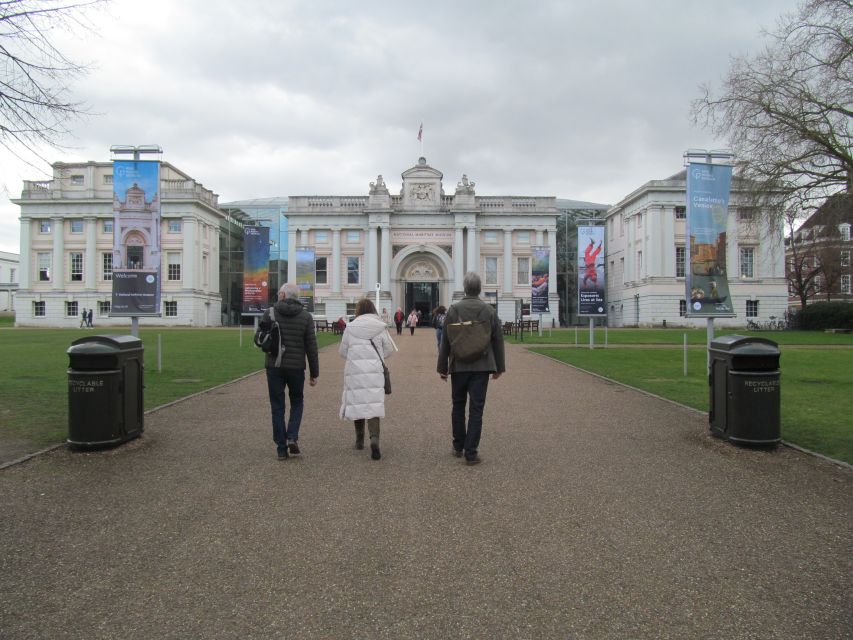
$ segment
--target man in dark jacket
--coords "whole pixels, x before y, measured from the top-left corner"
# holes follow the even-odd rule
[[[439,352],[437,370],[442,380],[446,380],[450,373],[452,392],[452,426],[454,455],[460,457],[464,454],[467,464],[473,465],[482,461],[477,452],[481,435],[483,414],[490,373],[493,380],[497,380],[505,370],[504,346],[502,329],[496,313],[492,307],[479,299],[481,288],[481,280],[478,274],[469,271],[463,278],[464,298],[450,307],[446,314]],[[491,327],[490,345],[477,360],[463,362],[455,357],[451,349],[448,330],[452,324],[470,321],[487,321]],[[465,413],[468,398],[470,398],[467,426]]]
[[[315,387],[319,373],[318,349],[313,318],[299,300],[299,287],[293,283],[287,283],[280,288],[274,310],[275,319],[279,324],[284,351],[280,366],[275,366],[277,354],[265,354],[265,363],[272,417],[273,435],[279,459],[287,459],[288,454],[299,454],[298,438],[303,411],[303,394],[305,378],[306,358],[309,370],[309,385]],[[287,388],[291,408],[286,430],[284,422],[285,404],[285,388]],[[259,323],[261,330],[269,330],[272,323],[267,309]]]

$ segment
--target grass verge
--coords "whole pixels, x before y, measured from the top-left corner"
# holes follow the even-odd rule
[[[784,440],[853,465],[853,393],[853,351],[845,349],[800,349],[788,347],[781,349],[781,434]],[[614,348],[590,350],[573,348],[536,348],[532,350],[595,373],[704,411],[710,407],[705,349],[688,349],[688,376],[683,376],[683,351],[676,349],[644,349]]]
[[[593,337],[595,346],[604,346],[606,338],[608,345],[637,345],[654,344],[682,345],[686,333],[688,345],[705,345],[707,341],[707,329],[608,329],[605,336],[605,328],[595,328]],[[853,346],[853,334],[831,334],[815,331],[778,331],[756,332],[717,328],[716,336],[733,334],[766,338],[782,345],[824,345]],[[535,333],[525,333],[522,341],[517,341],[514,336],[506,336],[506,341],[527,344],[566,344],[584,346],[589,346],[589,331],[588,326],[576,329],[571,328],[544,330],[542,337]]]
[[[68,414],[67,386],[68,348],[75,339],[94,333],[83,329],[17,329],[0,330],[0,353],[4,353],[3,366],[0,370],[0,440],[27,440],[39,447],[64,441],[67,436]],[[236,329],[196,329],[160,328],[140,330],[144,348],[145,377],[144,402],[146,410],[238,378],[263,368],[263,355],[252,343],[252,330],[244,329],[240,346],[240,332]],[[339,336],[328,333],[319,333],[318,342],[321,347],[339,340]],[[162,370],[158,371],[158,334],[161,340]],[[123,333],[109,330],[103,333]]]

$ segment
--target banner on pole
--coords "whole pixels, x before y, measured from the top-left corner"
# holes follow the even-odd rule
[[[270,254],[269,239],[269,227],[247,226],[244,230],[244,262],[243,299],[242,314],[247,315],[261,315],[269,306],[269,258]]]
[[[686,260],[689,267],[685,277],[686,297],[688,301],[687,315],[694,317],[734,317],[727,276],[726,253],[726,231],[732,171],[730,164],[688,163],[686,186],[687,201],[686,214],[687,237]]]
[[[296,283],[299,289],[300,295],[300,300],[306,310],[312,313],[314,312],[315,270],[315,252],[314,248],[308,247],[296,247]]]
[[[160,315],[161,256],[160,251],[160,161],[114,160],[113,165],[113,206],[114,224],[111,316]]]
[[[578,226],[578,248],[577,253],[578,259],[577,272],[578,312],[578,316],[606,316],[605,289],[605,264],[603,252],[604,232],[604,226]]]
[[[549,272],[550,249],[547,247],[532,247],[531,274],[531,299],[530,314],[549,313],[549,302],[548,298],[549,288]]]

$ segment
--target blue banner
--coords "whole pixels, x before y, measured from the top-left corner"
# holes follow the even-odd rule
[[[243,315],[260,315],[270,307],[269,292],[269,262],[270,256],[269,227],[247,226],[244,230],[244,256]]]
[[[726,252],[726,231],[732,171],[731,165],[700,163],[689,163],[687,171],[687,245],[686,249],[688,269],[685,280],[688,304],[687,315],[697,317],[730,317],[734,315],[727,277]]]

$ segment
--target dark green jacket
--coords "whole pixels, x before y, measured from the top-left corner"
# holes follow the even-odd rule
[[[319,378],[319,366],[318,349],[313,318],[298,300],[288,299],[284,301],[278,301],[274,306],[274,312],[280,327],[285,350],[280,369],[305,369],[307,360],[310,378]],[[267,330],[271,325],[268,309],[264,314],[259,324],[261,329]],[[265,354],[265,367],[274,367],[276,354]]]
[[[445,317],[443,334],[439,351],[437,369],[438,373],[443,374],[458,372],[477,372],[502,373],[506,370],[505,361],[503,334],[499,319],[492,306],[475,297],[466,297],[450,307]],[[491,347],[485,356],[473,362],[460,362],[455,359],[451,352],[447,328],[451,323],[470,321],[474,320],[488,320],[491,325]]]

